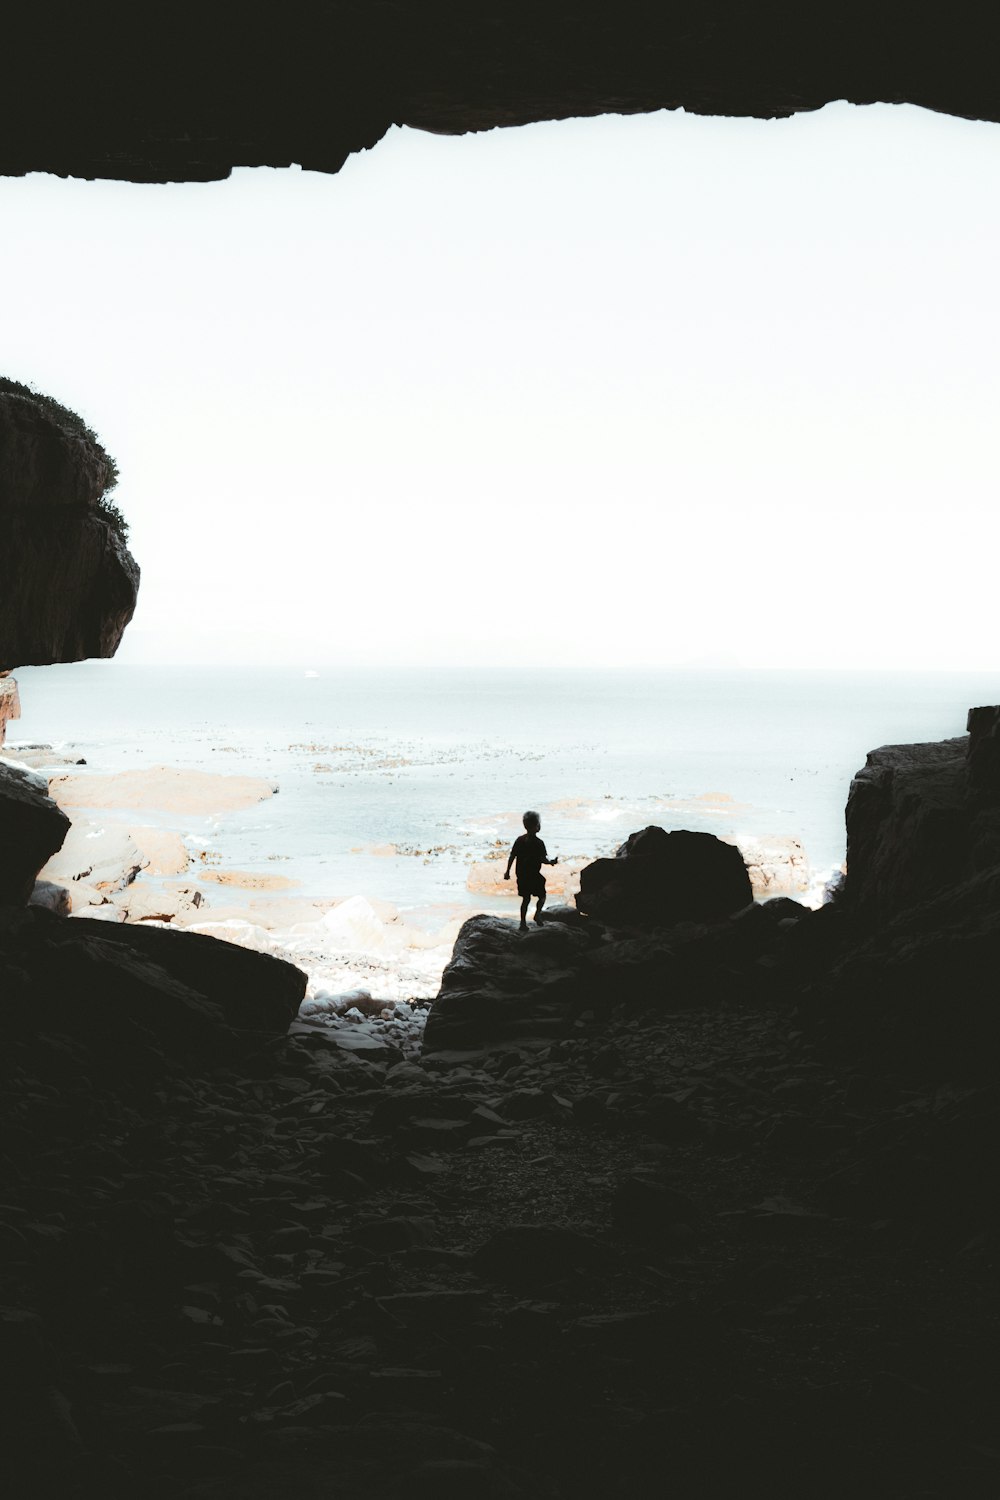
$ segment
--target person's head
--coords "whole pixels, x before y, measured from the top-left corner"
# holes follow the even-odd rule
[[[541,822],[539,814],[531,810],[525,812],[522,819],[523,825],[527,832],[532,833],[536,833],[540,830]]]

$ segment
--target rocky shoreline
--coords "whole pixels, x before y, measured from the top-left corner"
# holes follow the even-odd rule
[[[162,924],[203,933],[285,959],[304,968],[309,979],[300,1019],[306,1024],[351,1033],[354,1048],[386,1041],[412,1057],[419,1051],[427,1008],[438,988],[460,927],[470,908],[442,909],[435,928],[412,923],[387,902],[359,895],[326,899],[302,895],[297,881],[283,874],[229,869],[213,863],[218,856],[183,829],[267,801],[280,790],[274,782],[257,776],[156,766],[108,773],[82,761],[72,747],[59,754],[49,745],[14,745],[7,750],[48,781],[49,796],[73,820],[63,843],[42,870],[31,900],[49,910],[115,923]],[[755,900],[792,893],[809,900],[811,874],[801,843],[788,837],[739,842]],[[466,883],[471,894],[487,898],[493,910],[514,904],[513,885],[502,880],[505,847],[486,860],[471,862]],[[547,873],[551,897],[574,901],[590,856],[565,859]],[[694,801],[689,810],[702,811],[702,803],[726,811],[733,800],[717,793]],[[589,804],[577,801],[571,810],[583,817]],[[688,804],[674,802],[669,811],[681,813]]]
[[[997,1019],[988,976],[1000,954],[998,796],[993,750],[1000,710],[982,710],[956,745],[881,749],[855,781],[847,813],[851,873],[839,899],[815,912],[787,899],[749,906],[730,846],[699,844],[700,879],[677,882],[694,857],[683,839],[649,828],[582,882],[589,914],[566,906],[525,937],[497,916],[474,916],[461,931],[418,1052],[385,1036],[347,1046],[339,1032],[296,1019],[306,976],[271,957],[165,927],[73,920],[9,903],[0,922],[6,1188],[0,1216],[8,1270],[2,1321],[12,1432],[4,1458],[18,1496],[373,1497],[534,1497],[704,1495],[989,1497],[1000,1482],[992,1431],[996,1336]],[[936,848],[950,855],[922,903],[908,904],[908,882]]]

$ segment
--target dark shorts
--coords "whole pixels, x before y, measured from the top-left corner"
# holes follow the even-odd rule
[[[541,896],[546,895],[546,885],[544,876],[539,871],[523,874],[517,873],[517,885],[518,895],[522,897]]]

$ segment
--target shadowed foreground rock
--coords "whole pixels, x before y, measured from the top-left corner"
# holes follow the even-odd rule
[[[39,871],[62,845],[70,827],[70,820],[46,794],[44,777],[0,760],[0,907],[6,904],[24,904],[29,900]]]
[[[5,996],[0,1023],[5,1033],[30,1037],[34,1031],[62,1030],[90,1044],[103,1044],[106,1068],[134,1066],[136,1054],[150,1064],[149,1048],[172,1059],[217,1061],[257,1047],[285,1034],[305,993],[306,976],[291,964],[213,938],[169,930],[63,918],[37,907],[0,910],[0,978]]]
[[[464,923],[428,1018],[422,1050],[441,1064],[466,1062],[469,1055],[512,1044],[537,1046],[588,1024],[614,1004],[652,1005],[661,1013],[717,1003],[739,991],[748,1002],[764,991],[768,998],[784,993],[828,949],[829,916],[809,925],[810,939],[796,931],[807,910],[785,898],[743,908],[737,916],[714,924],[687,923],[673,929],[614,931],[565,907],[548,910],[544,926],[521,933],[515,920],[479,915]]]
[[[866,764],[851,783],[846,812],[848,871],[843,898],[855,913],[869,924],[893,917],[1000,864],[1000,758],[997,753],[1000,707],[982,707],[969,710],[967,735],[939,742],[882,747],[869,753]]]
[[[557,908],[545,926],[534,925],[524,934],[511,919],[482,915],[469,919],[460,930],[451,959],[442,976],[441,989],[428,1018],[424,1041],[425,1051],[473,1050],[505,1040],[552,1037],[565,1033],[574,1012],[584,1009],[583,969],[600,934],[567,909],[568,922],[560,920]]]
[[[283,1035],[295,1017],[305,993],[306,975],[289,962],[203,934],[131,924],[115,924],[83,918],[75,919],[68,930],[72,941],[78,931],[106,942],[122,953],[132,953],[163,968],[171,977],[199,991],[221,1011],[227,1025],[237,1031],[272,1036]]]
[[[751,881],[739,849],[709,834],[679,830],[668,832],[653,825],[630,836],[612,859],[599,859],[581,871],[578,910],[613,926],[630,927],[670,926],[683,921],[715,921],[730,915],[753,902]]]

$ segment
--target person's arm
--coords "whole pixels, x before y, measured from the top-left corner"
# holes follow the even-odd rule
[[[519,840],[515,840],[511,848],[509,855],[506,869],[504,875],[504,880],[510,879],[510,870],[516,856]]]
[[[558,857],[552,858],[548,857],[544,842],[540,841],[542,844],[543,854],[541,863],[545,864],[554,865],[558,863]]]

